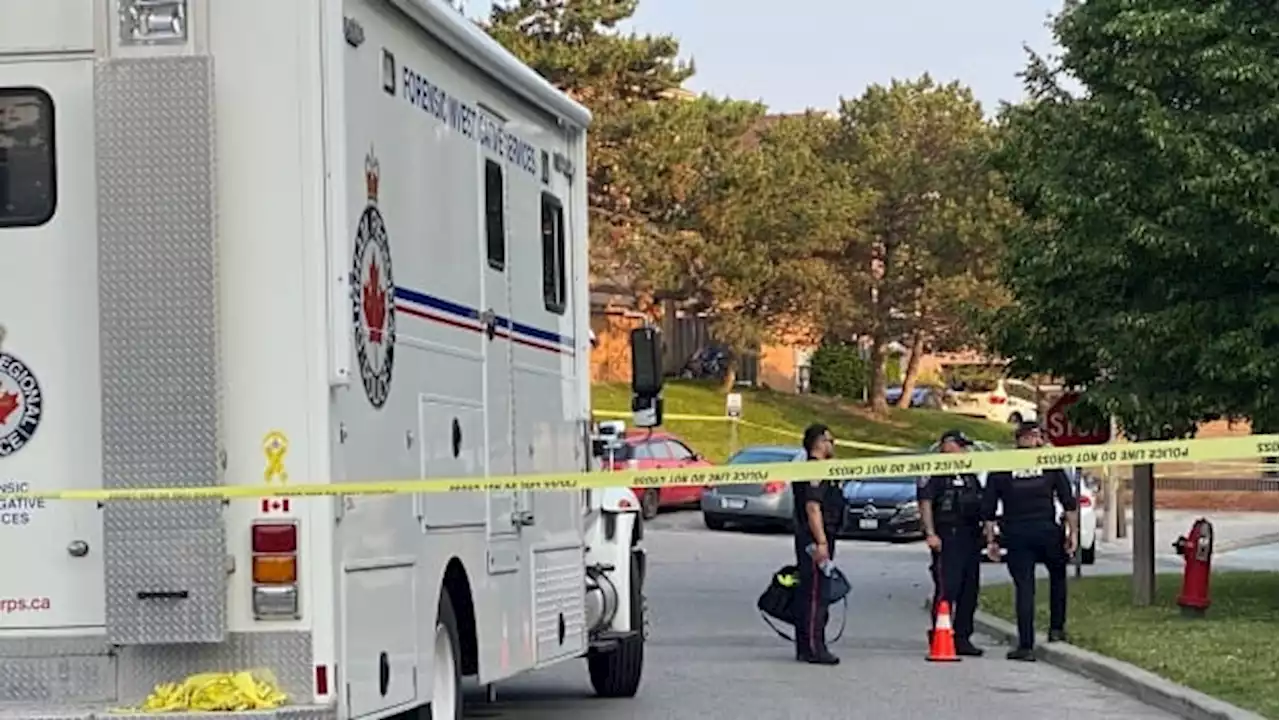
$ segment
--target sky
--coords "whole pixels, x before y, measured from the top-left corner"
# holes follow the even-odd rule
[[[915,78],[926,72],[941,83],[957,79],[970,87],[989,115],[994,113],[1001,100],[1016,102],[1024,96],[1018,73],[1025,67],[1024,43],[1043,54],[1053,49],[1046,19],[1061,8],[1062,0],[761,0],[640,0],[639,9],[629,28],[644,34],[672,34],[680,40],[682,57],[695,61],[697,73],[685,86],[694,91],[764,102],[775,112],[795,112],[810,108],[835,110],[841,97],[858,97],[869,84],[887,83],[894,78]],[[466,0],[466,14],[476,18],[487,16],[492,0]]]

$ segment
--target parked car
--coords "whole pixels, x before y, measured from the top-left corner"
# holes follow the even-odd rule
[[[744,527],[793,528],[793,501],[788,482],[776,481],[763,483],[726,485],[709,487],[702,494],[700,504],[706,526],[713,530],[722,530],[731,525]],[[746,447],[730,457],[726,464],[745,464],[799,462],[806,460],[806,454],[801,447],[761,445]]]
[[[940,388],[926,385],[914,387],[911,396],[910,407],[915,407],[935,409],[943,407],[943,394]],[[896,404],[902,396],[903,386],[891,386],[886,389],[886,401],[891,405]]]
[[[713,465],[677,437],[665,431],[634,428],[618,434],[617,439],[606,446],[601,463],[604,470],[622,470],[676,468],[707,466]],[[633,488],[640,504],[642,516],[646,519],[654,517],[661,508],[697,505],[705,489],[699,485],[680,485],[657,488]]]
[[[998,422],[1018,423],[1037,420],[1038,412],[1035,387],[1020,380],[1001,378],[990,382],[970,380],[947,389],[942,398],[942,409],[951,412]]]
[[[843,490],[846,506],[844,523],[840,531],[840,537],[864,539],[911,540],[923,538],[923,527],[916,497],[916,486],[915,477],[883,478],[853,479],[845,483]]]

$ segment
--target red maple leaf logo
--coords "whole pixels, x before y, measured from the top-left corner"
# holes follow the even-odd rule
[[[20,407],[19,395],[5,391],[0,391],[0,423],[6,422],[12,413]]]
[[[372,343],[381,344],[386,326],[387,313],[386,302],[386,292],[381,288],[380,275],[376,260],[370,263],[367,279],[362,292],[363,298],[363,308],[369,331],[369,338]]]

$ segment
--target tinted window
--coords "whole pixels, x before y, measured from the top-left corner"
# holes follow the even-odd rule
[[[0,227],[31,227],[43,225],[53,216],[56,206],[56,168],[54,138],[54,108],[51,98],[44,91],[33,88],[0,88]]]
[[[666,444],[670,454],[673,459],[683,461],[692,459],[694,454],[691,450],[681,443],[670,439]]]
[[[505,267],[505,228],[504,205],[504,180],[501,166],[493,160],[485,159],[485,213],[487,256],[490,267],[502,271]]]
[[[736,454],[729,459],[728,464],[751,464],[774,463],[790,462],[797,459],[799,452],[793,452],[782,450],[745,450]]]
[[[659,440],[655,440],[648,443],[649,450],[652,457],[657,460],[667,460],[671,458],[669,450],[665,441]]]
[[[541,232],[543,270],[543,287],[544,305],[547,310],[557,314],[563,314],[566,306],[567,283],[566,278],[566,244],[563,206],[553,195],[542,193]]]
[[[631,447],[631,459],[641,460],[648,459],[654,459],[649,444],[641,444]]]
[[[1015,398],[1034,403],[1036,399],[1036,393],[1034,388],[1018,383],[1005,383],[1005,390],[1008,395]]]

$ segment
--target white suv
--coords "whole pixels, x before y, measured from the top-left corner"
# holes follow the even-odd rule
[[[1013,424],[1036,421],[1038,416],[1035,387],[1022,381],[1002,378],[994,382],[972,381],[958,387],[950,388],[944,393],[942,409],[954,413],[977,417],[996,422],[1007,422]]]

